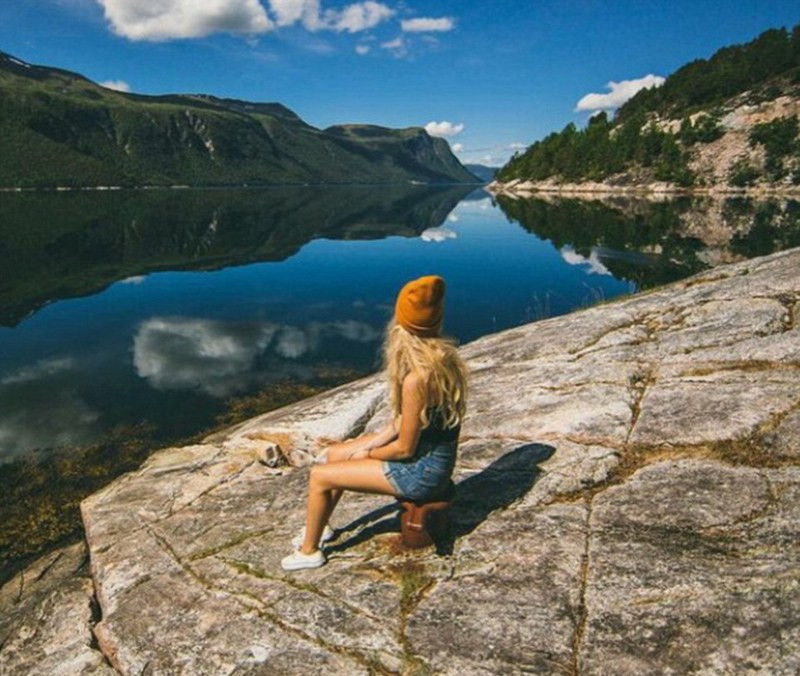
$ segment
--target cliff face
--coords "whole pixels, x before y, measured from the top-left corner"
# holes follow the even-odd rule
[[[800,278],[800,248],[714,270],[650,293],[488,336],[461,348],[471,372],[470,414],[462,431],[450,536],[435,551],[405,552],[397,547],[396,503],[383,497],[347,495],[332,521],[339,531],[322,569],[287,575],[278,565],[303,522],[308,463],[327,441],[382,426],[388,416],[384,382],[375,375],[261,417],[188,447],[161,450],[142,467],[84,501],[82,508],[99,611],[94,619],[85,614],[75,630],[59,629],[53,608],[69,607],[55,591],[86,576],[78,567],[49,565],[77,553],[66,549],[16,577],[0,591],[0,670],[13,675],[82,656],[85,666],[68,673],[107,673],[112,666],[122,673],[250,674],[261,673],[603,673],[613,664],[614,673],[796,673],[800,667]],[[278,450],[299,467],[270,469],[257,460]],[[69,602],[89,606],[88,588]],[[88,643],[87,624],[92,624],[97,644]]]
[[[754,140],[759,134],[755,131],[765,125],[776,125],[785,120],[793,120],[796,127],[800,108],[800,99],[795,92],[792,96],[781,96],[769,101],[751,102],[747,95],[737,97],[718,110],[720,135],[718,139],[705,143],[696,143],[691,147],[689,167],[698,178],[697,183],[701,186],[716,187],[721,190],[745,188],[752,193],[780,190],[800,193],[800,158],[797,134],[787,140],[784,154],[781,159],[781,175],[771,175],[769,146]],[[676,131],[680,130],[681,120],[666,120],[660,123],[662,127]],[[696,113],[690,118],[694,122],[712,114],[704,111]],[[749,167],[750,177],[745,175]]]

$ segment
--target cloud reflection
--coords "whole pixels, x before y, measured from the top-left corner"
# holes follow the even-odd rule
[[[380,339],[381,334],[366,323],[349,320],[325,323],[313,322],[303,327],[264,322],[225,322],[217,320],[176,317],[154,317],[142,323],[134,336],[133,359],[136,372],[153,387],[160,390],[198,389],[214,397],[226,397],[254,386],[287,378],[306,380],[314,373],[309,365],[295,362],[318,351],[326,338],[336,337],[355,342],[365,343]]]
[[[227,323],[221,321],[166,317],[149,319],[141,324],[134,338],[134,364],[137,374],[158,390],[199,388],[214,396],[224,396],[247,387],[250,380],[241,376],[250,372],[257,357],[269,344],[278,329],[276,325],[264,323]]]
[[[47,358],[13,372],[0,380],[0,463],[27,452],[63,446],[81,445],[93,441],[98,435],[100,413],[88,404],[79,393],[77,387],[84,372],[73,358]]]
[[[420,236],[423,241],[432,242],[442,242],[448,239],[456,239],[458,236],[457,232],[445,226],[441,226],[437,227],[429,228],[421,232]]]
[[[564,261],[570,265],[585,265],[588,267],[587,274],[611,275],[611,273],[603,264],[593,248],[588,258],[578,253],[570,246],[565,246],[561,251],[561,255]]]

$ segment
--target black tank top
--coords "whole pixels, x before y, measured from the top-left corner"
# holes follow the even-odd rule
[[[451,441],[457,441],[460,433],[460,424],[450,428],[446,428],[443,413],[434,407],[428,407],[429,425],[421,431],[420,437],[420,441],[432,442],[437,443]]]

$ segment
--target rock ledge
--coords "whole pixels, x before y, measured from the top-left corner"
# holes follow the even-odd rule
[[[404,552],[398,547],[396,504],[375,496],[347,496],[333,520],[340,531],[330,550],[327,567],[288,575],[278,567],[291,536],[303,524],[307,464],[329,439],[376,428],[388,418],[384,384],[378,374],[249,421],[192,447],[165,449],[82,504],[99,614],[92,617],[86,579],[69,566],[57,580],[63,594],[78,593],[80,636],[62,640],[58,661],[45,646],[55,625],[42,609],[55,598],[26,601],[15,578],[0,592],[0,670],[4,673],[112,673],[134,674],[493,673],[618,674],[796,674],[800,666],[800,248],[708,272],[663,289],[482,338],[461,348],[471,370],[470,415],[463,428],[451,536],[434,551]],[[299,468],[268,468],[257,460],[277,448]]]

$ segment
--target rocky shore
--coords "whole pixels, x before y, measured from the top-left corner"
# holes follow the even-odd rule
[[[684,195],[717,197],[721,198],[734,197],[742,197],[760,199],[771,197],[792,198],[800,198],[800,186],[769,185],[761,185],[749,187],[736,187],[723,184],[709,187],[686,187],[667,182],[657,182],[625,183],[584,181],[577,183],[563,182],[552,179],[541,181],[515,179],[507,182],[494,181],[485,188],[493,195],[503,195],[515,198],[525,198],[557,195],[565,197],[604,196],[665,198]]]
[[[406,552],[398,545],[396,502],[388,498],[347,495],[333,521],[339,532],[324,568],[288,575],[278,565],[304,520],[306,466],[328,441],[382,426],[388,415],[383,378],[377,374],[249,421],[195,446],[160,450],[141,466],[82,503],[87,543],[52,552],[0,589],[0,674],[498,674],[797,674],[800,666],[800,248],[723,267],[645,294],[487,336],[461,348],[471,372],[470,416],[463,427],[450,535],[433,550]],[[263,459],[288,459],[293,466],[267,467]]]

